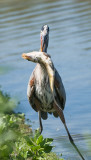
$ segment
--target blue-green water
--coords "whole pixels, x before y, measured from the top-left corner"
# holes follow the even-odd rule
[[[48,52],[51,56],[55,66],[59,72],[61,76],[66,90],[67,98],[66,104],[64,112],[68,128],[73,136],[76,143],[86,158],[90,160],[91,158],[89,154],[91,155],[87,146],[86,147],[87,141],[91,140],[91,135],[88,139],[84,139],[84,134],[91,133],[91,1],[89,0],[64,0],[36,0],[38,1],[30,0],[24,0],[20,1],[16,0],[13,1],[9,0],[0,1],[0,67],[4,67],[7,71],[5,73],[0,75],[0,85],[2,86],[2,90],[8,93],[20,101],[20,104],[16,111],[24,112],[27,118],[29,118],[34,122],[33,127],[34,129],[38,128],[38,116],[36,112],[32,110],[28,102],[26,94],[28,80],[30,75],[32,71],[35,66],[35,64],[25,61],[21,57],[22,52],[27,52],[35,50],[39,50],[40,46],[40,30],[43,24],[48,24],[50,28],[50,36]],[[53,117],[54,116],[49,116],[48,120],[44,121],[43,122],[44,129],[43,134],[46,137],[54,137],[54,145],[56,145],[55,152],[63,154],[63,158],[73,160],[79,160],[79,156],[71,146],[66,133],[65,129],[60,120]]]

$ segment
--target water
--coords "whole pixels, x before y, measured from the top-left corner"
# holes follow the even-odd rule
[[[40,30],[43,24],[48,24],[50,28],[50,36],[48,52],[52,57],[55,66],[59,72],[61,76],[66,90],[67,98],[66,104],[64,112],[66,119],[67,125],[76,143],[79,147],[81,151],[85,156],[86,159],[91,159],[91,155],[90,150],[87,145],[87,141],[91,140],[91,89],[91,0],[64,0],[48,0],[44,1],[40,0],[36,1],[32,0],[22,1],[13,0],[15,1],[5,0],[0,2],[0,67],[5,68],[6,72],[0,75],[0,85],[2,86],[2,90],[8,93],[20,101],[20,104],[17,110],[25,113],[27,118],[30,118],[33,122],[33,127],[34,129],[38,128],[38,115],[32,109],[29,105],[26,94],[27,85],[29,77],[32,71],[35,66],[35,64],[25,61],[21,57],[22,52],[27,52],[35,50],[39,50],[40,46]],[[54,145],[56,145],[54,151],[59,154],[61,153],[63,154],[63,158],[73,160],[79,160],[79,157],[75,151],[70,144],[65,130],[60,120],[53,117],[54,116],[49,116],[48,120],[44,121],[43,122],[44,129],[43,133],[44,137],[54,137]],[[88,134],[89,132],[90,136],[86,139],[84,138],[84,134]]]

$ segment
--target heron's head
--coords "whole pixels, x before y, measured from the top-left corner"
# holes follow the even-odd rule
[[[42,26],[40,34],[41,43],[41,47],[40,48],[41,52],[47,52],[48,43],[49,39],[49,29],[48,25],[43,25],[45,26]]]

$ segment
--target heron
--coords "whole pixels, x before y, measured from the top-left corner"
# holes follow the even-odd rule
[[[71,143],[75,148],[82,159],[83,160],[84,160],[84,158],[75,144],[73,139],[71,136],[67,127],[63,111],[65,106],[66,98],[66,94],[64,86],[62,80],[51,59],[51,57],[47,52],[48,45],[49,39],[49,29],[48,25],[44,25],[41,29],[40,36],[41,43],[40,44],[40,48],[39,52],[36,51],[28,53],[23,53],[22,56],[23,58],[33,62],[37,64],[31,75],[28,83],[27,92],[28,99],[31,106],[37,113],[38,111],[39,119],[39,129],[41,134],[43,130],[42,119],[45,120],[48,118],[48,114],[53,114],[55,118],[59,117],[64,125],[65,128],[67,132],[69,139]]]

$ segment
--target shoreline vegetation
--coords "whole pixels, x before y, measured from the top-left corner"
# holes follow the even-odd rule
[[[53,152],[52,151],[53,146],[50,144],[54,141],[53,140],[52,138],[43,138],[42,134],[41,136],[39,132],[40,131],[35,131],[35,133],[33,133],[31,126],[32,125],[28,125],[24,114],[22,113],[23,114],[13,112],[14,108],[17,106],[14,101],[14,100],[11,99],[8,94],[4,94],[1,90],[0,92],[0,159],[7,160],[62,160],[64,159],[60,158]]]

